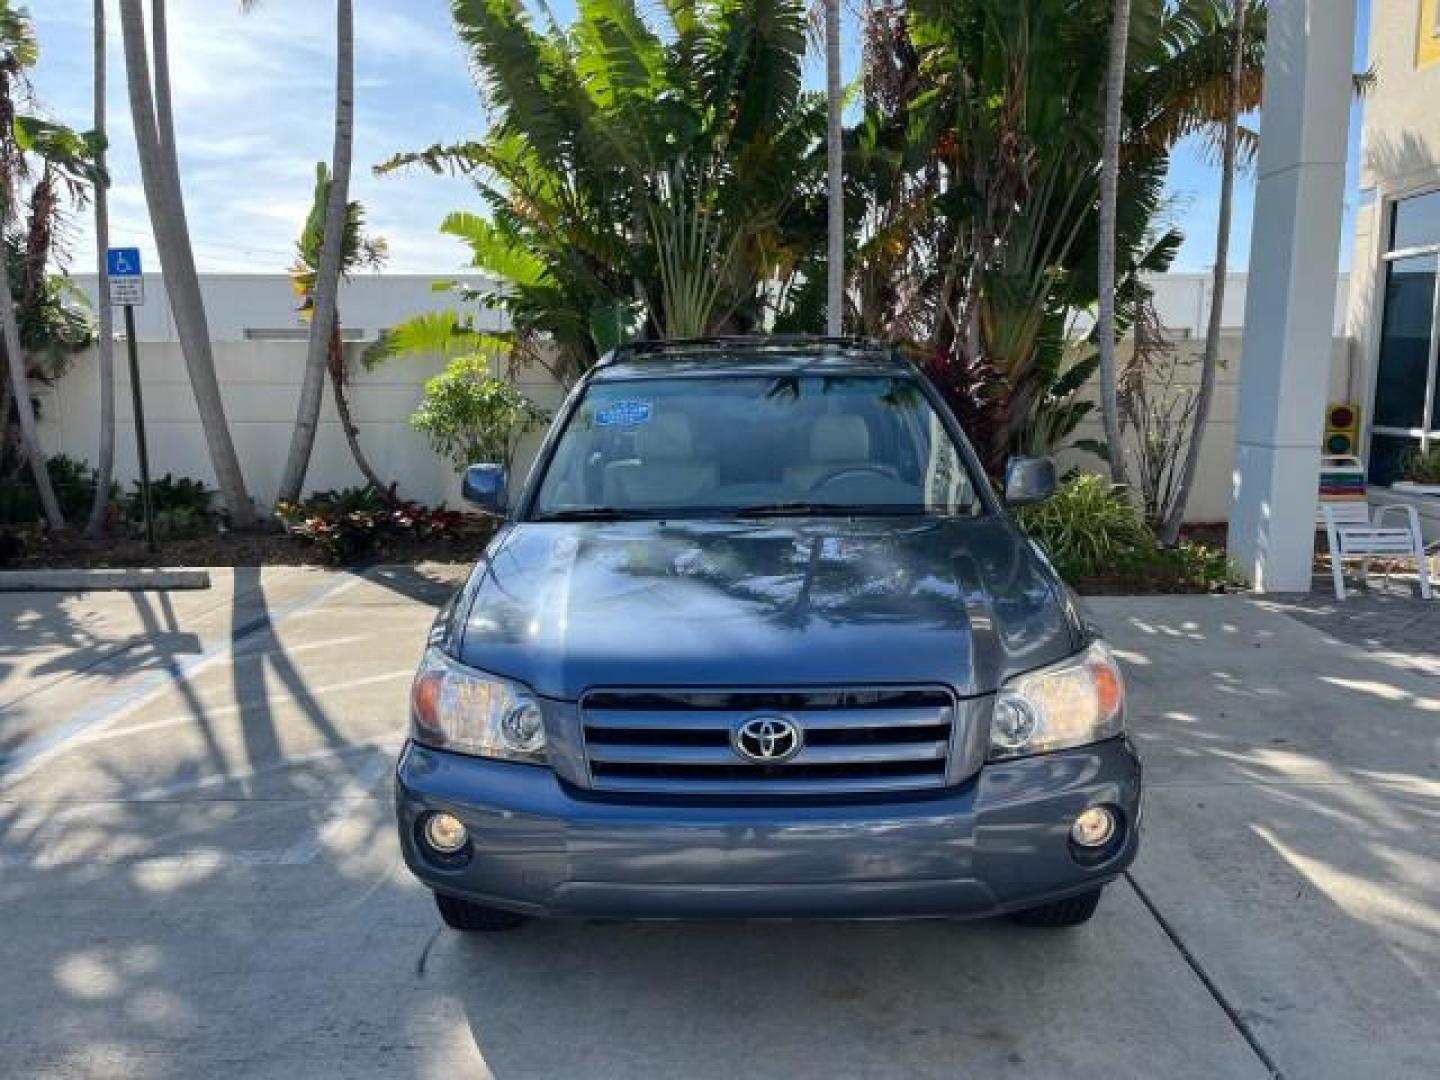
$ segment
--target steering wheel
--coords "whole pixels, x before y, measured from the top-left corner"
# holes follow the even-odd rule
[[[852,474],[870,474],[880,476],[886,479],[894,479],[894,472],[890,467],[874,464],[863,463],[841,466],[833,469],[816,479],[809,487],[809,491],[816,491],[842,477]]]

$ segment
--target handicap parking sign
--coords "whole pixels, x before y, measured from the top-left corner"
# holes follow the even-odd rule
[[[144,303],[144,292],[140,250],[134,247],[107,249],[107,265],[109,280],[109,300],[112,306],[136,306]]]

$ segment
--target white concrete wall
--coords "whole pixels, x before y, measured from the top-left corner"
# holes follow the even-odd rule
[[[1221,339],[1221,367],[1201,452],[1195,486],[1187,506],[1186,520],[1195,523],[1224,522],[1228,516],[1235,456],[1237,397],[1240,369],[1240,334],[1227,332]],[[1328,379],[1329,401],[1343,401],[1349,370],[1349,348],[1346,339],[1335,338],[1331,357],[1316,360],[1316,376]],[[1077,467],[1085,471],[1100,472],[1104,465],[1092,455],[1074,449],[1060,455],[1061,469]],[[1077,429],[1076,438],[1103,441],[1103,431],[1097,409]],[[1192,341],[1177,344],[1182,356],[1198,360],[1203,348],[1203,342]],[[1199,363],[1182,368],[1188,385],[1197,385],[1200,373]],[[1122,345],[1120,360],[1123,365],[1129,348]],[[1093,395],[1097,392],[1092,384],[1088,391]],[[1315,440],[1320,441],[1321,432],[1317,430]]]
[[[202,274],[200,280],[211,338],[215,342],[235,342],[278,331],[302,336],[308,325],[298,314],[296,298],[284,274]],[[358,273],[342,284],[338,303],[341,321],[347,333],[373,340],[379,332],[414,314],[456,307],[455,295],[431,289],[434,281],[459,279],[478,286],[485,279],[475,274],[426,275]],[[137,337],[143,341],[174,341],[178,339],[160,273],[145,273],[146,304],[136,309]],[[74,274],[72,278],[89,299],[93,308],[97,303],[95,274]],[[484,325],[500,326],[499,316],[491,315]],[[120,327],[119,311],[115,323]]]
[[[204,274],[200,279],[213,341],[224,342],[248,340],[255,335],[276,332],[303,333],[306,325],[299,317],[287,277],[277,274]],[[438,275],[358,274],[342,286],[340,301],[341,319],[348,332],[371,338],[411,314],[454,307],[454,296],[431,289]],[[1210,273],[1171,273],[1147,276],[1164,326],[1176,337],[1202,338],[1207,324],[1211,291]],[[137,311],[137,335],[144,341],[173,341],[177,339],[159,273],[146,274],[147,304]],[[1228,275],[1223,320],[1225,330],[1238,329],[1243,321],[1247,277],[1243,272]],[[1335,326],[1339,334],[1345,322],[1347,277],[1341,274]],[[73,281],[95,302],[95,275],[76,274]],[[1083,315],[1074,322],[1073,331],[1086,334],[1093,323]],[[461,278],[476,284],[483,279],[462,273]]]
[[[253,498],[269,506],[278,486],[293,425],[305,349],[304,342],[217,342],[215,352],[229,423]],[[381,476],[398,482],[401,495],[428,503],[459,505],[456,471],[432,451],[424,437],[410,429],[407,421],[420,399],[424,381],[444,367],[439,359],[406,358],[389,362],[371,373],[356,369],[349,396],[364,450]],[[213,482],[214,478],[180,349],[173,343],[146,342],[141,344],[140,361],[151,470],[154,477],[170,472]],[[80,355],[71,372],[55,386],[38,390],[42,408],[41,436],[48,450],[91,461],[96,458],[97,368],[93,352]],[[321,422],[306,486],[307,492],[363,483],[349,453],[327,383]],[[117,343],[117,479],[127,484],[138,475],[125,344]],[[541,372],[521,372],[517,382],[539,407],[553,409],[560,399],[560,390]],[[538,431],[524,440],[516,470],[522,476],[540,436]]]

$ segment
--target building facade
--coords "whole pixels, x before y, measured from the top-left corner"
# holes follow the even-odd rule
[[[1374,0],[1370,7],[1369,62],[1377,80],[1366,96],[1360,158],[1360,177],[1347,323],[1358,373],[1353,400],[1361,407],[1366,458],[1373,483],[1388,484],[1402,476],[1407,455],[1440,445],[1440,245],[1440,0]]]

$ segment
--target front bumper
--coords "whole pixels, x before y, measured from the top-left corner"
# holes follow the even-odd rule
[[[1095,887],[1117,876],[1135,857],[1140,819],[1140,762],[1124,737],[1087,747],[989,765],[963,785],[925,798],[858,799],[840,804],[704,805],[693,802],[618,801],[565,785],[547,768],[487,761],[408,744],[397,766],[397,810],[402,851],[411,871],[433,890],[532,915],[633,918],[986,916],[1023,908]],[[1069,826],[1083,809],[1099,803],[1118,809],[1123,831],[1111,848],[1088,859],[1069,842]],[[463,862],[447,863],[432,856],[418,841],[419,820],[435,810],[453,814],[466,824],[472,841]]]

